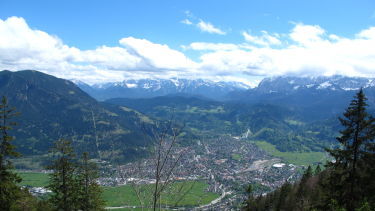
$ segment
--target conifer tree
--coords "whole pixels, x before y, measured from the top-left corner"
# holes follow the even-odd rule
[[[20,154],[15,151],[15,146],[11,143],[15,138],[11,136],[8,133],[16,123],[9,120],[19,114],[15,112],[15,108],[9,107],[6,97],[3,96],[1,101],[0,108],[0,165],[0,210],[10,210],[13,205],[20,196],[21,194],[21,190],[17,185],[22,179],[12,170],[13,166],[10,160],[12,158],[20,156]]]
[[[84,211],[99,210],[104,210],[104,202],[101,197],[102,190],[96,180],[98,179],[98,169],[95,163],[89,161],[89,157],[87,152],[84,152],[81,159],[80,169],[78,173],[78,179],[80,187],[79,201],[80,205],[80,209]]]
[[[364,184],[364,179],[363,174],[369,166],[366,167],[366,163],[363,158],[369,152],[367,147],[371,142],[372,144],[375,137],[375,119],[366,112],[367,103],[366,102],[367,99],[361,89],[356,95],[343,115],[345,116],[339,119],[344,129],[340,131],[341,136],[337,138],[341,146],[340,148],[329,150],[327,150],[334,159],[334,161],[327,166],[332,168],[330,178],[329,177],[331,195],[332,199],[337,201],[339,204],[344,205],[346,209],[350,211],[358,207],[363,199],[362,196],[366,193],[363,193],[364,187],[360,184]]]
[[[246,189],[247,199],[245,202],[246,209],[249,210],[254,209],[254,207],[253,207],[255,203],[255,197],[253,191],[253,186],[250,184],[249,184]]]
[[[48,187],[53,193],[50,199],[56,210],[68,211],[79,210],[79,202],[78,198],[80,190],[79,185],[77,181],[75,173],[77,165],[75,158],[75,154],[71,145],[71,141],[60,139],[55,143],[55,147],[51,150],[54,153],[55,159],[51,165],[47,168],[54,171],[53,172],[50,177],[50,183]]]
[[[282,186],[280,189],[280,193],[278,199],[277,198],[277,203],[276,210],[287,210],[286,207],[287,202],[286,201],[288,194],[290,194],[290,193],[292,189],[292,185],[286,181]]]
[[[316,168],[315,167],[314,175],[319,175],[320,174],[322,170],[319,164],[318,164]]]
[[[306,204],[306,200],[308,193],[309,189],[307,186],[307,182],[311,177],[313,174],[311,166],[309,165],[302,177],[297,189],[297,194],[298,200],[297,205],[298,205],[300,210],[303,210]]]

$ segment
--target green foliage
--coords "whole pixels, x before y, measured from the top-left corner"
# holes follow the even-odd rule
[[[314,175],[319,175],[320,174],[322,170],[319,164],[316,166],[315,172],[314,170]]]
[[[101,189],[96,180],[98,177],[96,164],[89,162],[88,153],[84,153],[82,157],[81,162],[77,162],[76,157],[70,142],[61,138],[55,144],[55,146],[52,151],[55,157],[54,161],[48,168],[54,172],[50,174],[50,181],[48,187],[52,192],[50,200],[56,210],[62,210],[66,211],[71,210],[104,210],[104,203],[101,197]]]
[[[50,182],[48,186],[47,186],[52,192],[50,199],[56,210],[61,210],[65,211],[76,210],[79,208],[79,200],[78,202],[79,194],[79,185],[75,176],[76,166],[75,159],[75,155],[73,151],[70,141],[59,139],[55,144],[55,146],[52,151],[55,157],[52,164],[47,168],[53,171],[50,176]]]
[[[80,209],[84,211],[97,210],[104,210],[104,202],[101,196],[102,190],[98,183],[96,181],[98,178],[98,170],[96,164],[89,161],[88,153],[86,151],[82,156],[77,175],[77,177],[80,189],[78,198],[79,196]]]
[[[10,210],[11,207],[15,205],[16,201],[21,198],[22,192],[17,185],[22,179],[13,171],[13,165],[9,158],[21,156],[15,151],[15,147],[12,143],[14,137],[10,136],[9,133],[15,123],[10,120],[17,115],[15,108],[9,107],[6,97],[2,97],[0,108],[0,172],[0,210]]]
[[[312,170],[308,168],[305,172],[301,181],[295,184],[291,184],[287,182],[282,186],[278,189],[264,196],[253,197],[248,200],[245,207],[246,210],[291,210],[289,211],[298,210],[310,210],[317,209],[313,204],[317,202],[316,200],[320,193],[318,183],[317,176],[312,176]]]
[[[329,182],[326,187],[330,194],[332,199],[336,200],[339,204],[344,206],[348,210],[353,210],[361,205],[365,197],[368,197],[375,206],[375,183],[373,179],[375,175],[373,169],[373,163],[375,155],[374,147],[375,131],[375,119],[367,113],[366,109],[367,105],[366,100],[367,100],[361,88],[344,113],[344,117],[339,119],[344,128],[340,133],[341,134],[337,139],[341,146],[340,148],[334,149],[329,149],[328,151],[335,160],[335,162],[328,163],[328,168],[331,168]]]
[[[375,119],[366,113],[366,98],[361,89],[350,104],[344,114],[344,118],[339,118],[344,128],[340,131],[340,135],[337,139],[340,144],[340,148],[331,149],[327,150],[334,159],[334,161],[328,163],[323,171],[317,165],[314,175],[311,166],[305,171],[299,183],[292,185],[286,192],[284,186],[268,194],[264,197],[260,196],[255,199],[250,197],[247,199],[253,203],[247,203],[245,208],[248,210],[329,210],[336,211],[373,210],[375,206],[375,172],[373,166],[375,162]]]
[[[33,196],[29,193],[28,189],[22,189],[20,193],[20,197],[19,198],[13,205],[10,210],[15,211],[26,211],[24,210],[31,211],[52,211],[53,209],[52,205],[47,201],[39,199],[38,198]]]
[[[21,188],[20,183],[22,180],[19,174],[14,169],[10,158],[18,157],[21,155],[15,151],[15,147],[12,142],[15,138],[11,136],[10,137],[9,132],[16,123],[11,121],[11,119],[19,114],[15,112],[15,108],[9,107],[6,97],[3,97],[1,101],[0,108],[0,179],[0,210],[8,211],[9,210],[19,211],[23,210],[34,211],[47,211],[52,210],[50,205],[46,202],[38,199],[30,194],[27,188]]]

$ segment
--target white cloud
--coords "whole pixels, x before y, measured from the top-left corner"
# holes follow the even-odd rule
[[[354,39],[343,38],[336,35],[332,35],[326,36],[325,30],[318,26],[297,24],[293,29],[289,35],[291,43],[280,48],[261,47],[243,48],[231,51],[219,51],[207,53],[201,56],[201,68],[215,71],[219,74],[233,74],[239,72],[250,75],[260,75],[264,76],[285,75],[285,74],[311,76],[312,75],[333,75],[337,74],[351,76],[358,76],[375,77],[375,51],[372,50],[375,45],[375,27],[369,28],[358,33]]]
[[[216,43],[198,42],[194,42],[187,46],[182,46],[183,49],[187,50],[192,49],[190,50],[205,51],[222,51],[235,50],[239,48],[238,45],[227,43]]]
[[[121,46],[110,47],[106,46],[101,46],[92,50],[83,50],[65,45],[59,38],[38,30],[31,29],[23,18],[15,17],[11,17],[4,21],[0,19],[0,69],[18,70],[25,69],[34,69],[49,73],[59,77],[70,78],[77,78],[90,83],[101,81],[116,81],[121,80],[126,77],[136,77],[140,75],[158,76],[162,77],[175,76],[178,74],[187,74],[183,72],[194,70],[196,64],[180,52],[172,49],[166,45],[156,44],[144,39],[139,39],[131,37],[121,39],[119,42]]]
[[[373,39],[375,36],[375,27],[371,27],[365,30],[363,30],[355,36],[358,38],[371,39]]]
[[[257,76],[262,77],[288,74],[309,76],[314,75],[329,75],[340,74],[350,76],[360,76],[375,77],[375,27],[370,27],[359,32],[351,38],[347,38],[333,34],[329,34],[326,30],[316,25],[295,24],[289,34],[282,35],[261,31],[261,36],[256,36],[247,32],[243,32],[244,42],[240,44],[228,43],[217,43],[195,42],[183,47],[187,51],[200,51],[200,62],[194,62],[183,53],[163,44],[154,43],[148,40],[129,37],[121,39],[118,46],[102,46],[88,50],[83,50],[67,45],[59,38],[42,31],[30,28],[24,19],[17,17],[12,17],[5,20],[0,20],[0,69],[18,70],[25,69],[36,69],[59,77],[79,79],[89,83],[108,81],[118,81],[127,78],[141,78],[158,77],[162,78],[175,77],[215,78],[216,79],[245,81]]]
[[[180,22],[187,25],[192,25],[193,24],[189,19],[185,19]]]
[[[211,23],[203,21],[204,20],[200,20],[196,25],[202,32],[207,32],[213,34],[225,35],[227,33],[225,32],[211,24]]]
[[[242,34],[245,40],[251,43],[252,43],[263,46],[277,45],[281,45],[282,44],[280,40],[278,39],[279,35],[278,34],[274,34],[274,36],[270,35],[267,31],[262,31],[262,35],[260,36],[254,36],[247,32],[243,32]]]
[[[197,17],[191,12],[188,10],[184,12],[187,18],[181,21],[182,24],[189,25],[193,25],[197,27],[200,31],[205,32],[212,34],[226,35],[226,32],[219,28],[213,25],[212,23],[204,21],[201,19]]]
[[[293,28],[293,29],[291,33],[290,34],[290,38],[294,41],[300,45],[308,46],[309,45],[313,45],[319,42],[323,42],[323,35],[325,34],[325,30],[320,27],[321,26],[313,25],[306,25],[299,23]]]
[[[142,58],[142,62],[141,67],[145,68],[150,67],[153,69],[170,69],[181,70],[189,68],[194,68],[195,63],[193,62],[182,53],[178,51],[170,49],[167,45],[156,44],[144,39],[138,39],[131,37],[127,37],[129,38],[124,38],[120,40],[120,44],[124,46],[126,50],[134,55],[136,55],[140,58]]]

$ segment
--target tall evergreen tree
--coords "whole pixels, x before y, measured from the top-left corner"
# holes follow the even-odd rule
[[[104,202],[101,197],[102,190],[96,180],[98,179],[98,169],[95,163],[89,161],[89,157],[87,152],[84,152],[81,159],[80,167],[78,173],[78,179],[81,190],[79,196],[80,209],[84,211],[100,210],[104,210]]]
[[[53,193],[50,199],[56,210],[69,211],[78,210],[80,205],[78,199],[80,188],[75,175],[76,170],[77,166],[75,154],[71,145],[71,141],[60,139],[55,144],[55,146],[52,151],[55,157],[54,161],[48,168],[53,171],[50,177],[50,183],[48,187]]]
[[[313,176],[311,175],[313,175],[311,166],[309,165],[307,169],[305,171],[298,186],[297,191],[297,198],[298,200],[297,205],[298,205],[300,210],[302,210],[305,208],[309,194],[309,188],[307,185],[308,180]]]
[[[280,193],[278,199],[277,198],[277,203],[276,210],[289,210],[286,208],[287,202],[287,197],[290,193],[292,189],[292,185],[286,181],[282,186],[280,189]]]
[[[315,175],[319,175],[320,174],[322,170],[320,166],[320,165],[319,163],[315,169],[314,174]]]
[[[366,163],[363,158],[369,151],[368,147],[371,142],[372,144],[375,137],[375,119],[366,112],[367,103],[366,102],[367,99],[361,89],[356,95],[343,115],[345,116],[339,119],[344,129],[340,131],[340,135],[337,139],[342,147],[335,149],[327,150],[335,160],[327,166],[332,168],[330,178],[329,177],[331,195],[332,199],[337,201],[339,204],[344,205],[346,209],[350,211],[360,206],[360,204],[364,199],[364,194],[369,194],[363,192],[365,187],[361,187],[364,182],[363,174],[369,166],[366,167]]]
[[[271,210],[264,206],[268,200],[280,200],[276,210],[344,210],[348,211],[371,210],[375,207],[375,169],[373,166],[375,162],[375,119],[366,112],[367,105],[365,96],[361,88],[344,113],[344,117],[339,119],[344,128],[340,131],[341,135],[336,139],[340,142],[340,147],[327,150],[334,159],[333,161],[327,164],[325,169],[321,170],[319,165],[315,170],[315,176],[309,166],[299,182],[294,184],[288,194],[282,194],[282,188],[266,195],[265,197],[258,197],[250,208],[246,207],[249,210]],[[279,205],[282,200],[286,200],[286,203]]]
[[[22,180],[13,170],[13,166],[10,160],[12,158],[20,156],[20,154],[15,151],[15,146],[11,143],[15,138],[11,136],[8,133],[16,123],[11,121],[10,119],[19,114],[15,112],[15,108],[9,106],[6,97],[2,97],[0,108],[0,165],[0,210],[10,210],[13,205],[20,196],[21,194],[20,188],[16,185]]]

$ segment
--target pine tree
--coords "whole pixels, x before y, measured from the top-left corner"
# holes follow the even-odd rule
[[[80,188],[75,174],[77,166],[75,158],[75,154],[71,145],[71,141],[60,139],[55,143],[55,147],[51,150],[54,153],[55,159],[52,164],[48,168],[53,171],[50,177],[50,183],[48,187],[53,193],[50,199],[56,210],[71,211],[79,209],[79,202],[78,198]]]
[[[298,200],[297,205],[298,205],[300,210],[303,210],[306,205],[306,200],[308,197],[308,193],[309,189],[307,186],[307,181],[311,178],[313,174],[311,166],[309,165],[302,177],[297,189],[297,198]]]
[[[285,206],[287,204],[286,200],[289,193],[290,195],[290,193],[292,189],[292,185],[288,182],[286,181],[282,186],[280,189],[280,192],[277,203],[276,210],[287,210]]]
[[[0,210],[10,210],[13,205],[16,201],[21,195],[21,190],[17,185],[22,179],[12,170],[13,166],[10,160],[12,158],[20,156],[20,154],[15,151],[15,146],[11,142],[15,139],[7,133],[12,129],[12,126],[16,124],[10,121],[10,119],[19,114],[15,112],[15,108],[9,107],[6,97],[2,97],[0,108],[0,165]]]
[[[245,206],[246,210],[255,210],[256,199],[254,195],[253,185],[251,184],[250,184],[246,187],[245,191],[247,195],[247,200],[245,202]]]
[[[366,163],[363,159],[368,152],[367,146],[372,143],[375,136],[375,119],[366,112],[367,105],[365,96],[361,88],[344,113],[344,118],[339,118],[340,121],[344,129],[340,131],[341,136],[337,138],[341,146],[340,148],[329,150],[327,150],[335,160],[327,166],[332,168],[331,174],[329,180],[330,184],[329,188],[331,192],[332,199],[337,201],[340,205],[344,205],[346,209],[350,211],[358,207],[363,199],[364,194],[363,191],[365,187],[361,187],[364,183],[362,173],[366,171]]]
[[[79,199],[80,205],[80,209],[84,211],[99,210],[104,210],[104,202],[101,197],[102,190],[96,180],[98,179],[98,170],[96,164],[89,161],[88,153],[84,152],[81,160],[80,169],[78,173],[78,177],[80,188],[81,188],[79,196],[80,200]]]
[[[320,174],[322,170],[319,164],[318,164],[316,168],[315,167],[314,175],[319,175]]]

